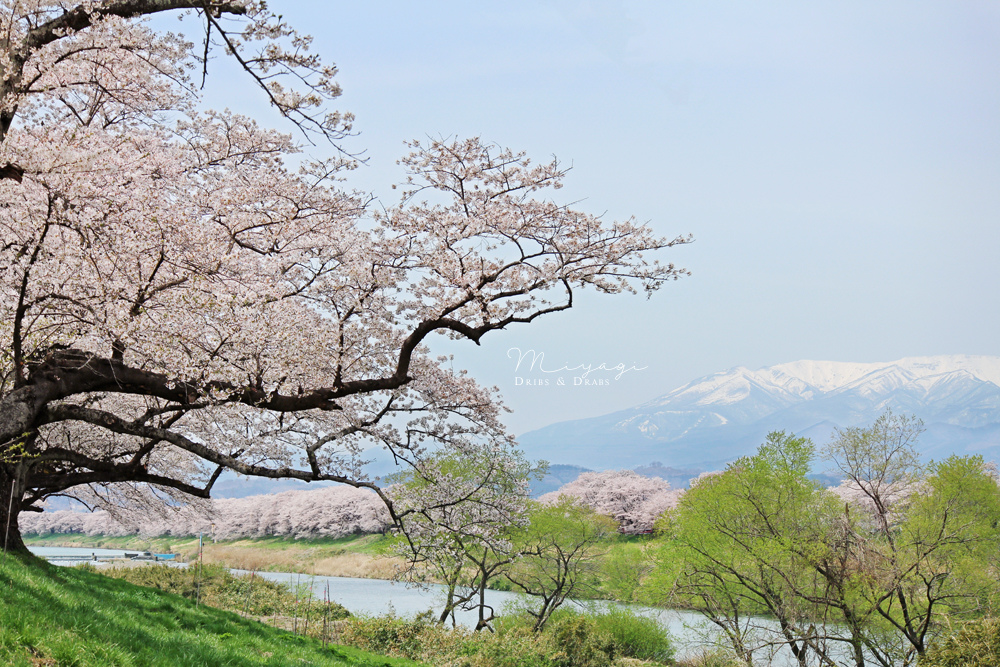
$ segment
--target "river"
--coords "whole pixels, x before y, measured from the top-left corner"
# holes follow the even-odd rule
[[[431,609],[440,609],[443,598],[443,587],[436,584],[415,586],[386,580],[306,575],[291,573],[256,572],[256,576],[293,585],[311,583],[314,596],[322,600],[328,584],[331,599],[346,607],[352,614],[379,615],[393,613],[400,616],[410,616]],[[56,563],[72,565],[90,561],[94,557],[125,557],[126,550],[61,547],[29,547],[39,557],[61,557]],[[639,612],[656,618],[676,637],[685,634],[684,625],[701,622],[702,617],[697,613],[641,607],[634,607]],[[519,597],[513,593],[488,590],[486,600],[499,613]],[[474,627],[478,619],[477,611],[456,611],[456,622],[468,627]],[[591,603],[570,601],[572,605],[581,608]],[[71,556],[79,556],[79,560],[61,560]],[[241,570],[233,570],[237,574],[250,574]]]
[[[311,584],[314,596],[322,599],[328,584],[331,598],[341,604],[353,614],[378,615],[393,613],[400,616],[411,616],[429,609],[440,611],[444,598],[444,587],[437,584],[413,585],[383,580],[337,577],[315,576],[282,573],[256,572],[257,576],[290,584]],[[699,624],[703,619],[702,615],[692,612],[636,606],[630,607],[637,612],[657,619],[675,638],[689,634],[684,625]],[[487,590],[486,602],[494,608],[497,614],[516,602],[519,596],[509,592]],[[470,628],[475,627],[479,614],[474,611],[456,611],[456,622]],[[618,603],[576,601],[568,601],[570,605],[580,609],[595,605],[599,606]]]

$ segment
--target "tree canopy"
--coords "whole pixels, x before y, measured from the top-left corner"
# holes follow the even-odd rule
[[[916,419],[886,413],[870,426],[839,430],[825,449],[847,479],[842,486],[827,491],[806,476],[815,460],[811,441],[780,432],[771,433],[755,455],[739,459],[721,473],[698,480],[663,523],[669,537],[660,560],[661,575],[672,587],[673,601],[697,606],[743,663],[751,666],[776,649],[787,650],[799,665],[907,666],[917,664],[950,623],[995,613],[998,541],[1000,537],[1000,492],[994,470],[978,456],[954,457],[922,465],[914,444],[923,426]]]
[[[535,164],[526,155],[474,138],[414,142],[401,162],[407,174],[398,203],[371,206],[372,195],[350,191],[342,181],[355,163],[345,152],[330,149],[350,131],[351,116],[328,108],[339,93],[333,66],[309,52],[310,42],[259,3],[174,0],[53,1],[0,2],[0,364],[0,493],[4,546],[22,548],[15,517],[54,495],[71,494],[91,502],[158,502],[171,495],[207,497],[223,470],[258,476],[337,481],[382,492],[362,469],[370,444],[386,446],[399,461],[412,463],[441,446],[457,450],[508,443],[496,395],[428,353],[426,338],[437,331],[478,343],[487,333],[568,308],[582,287],[609,293],[655,289],[684,272],[650,254],[689,239],[660,237],[635,221],[608,222],[549,198],[567,172],[557,161]],[[272,130],[239,113],[201,110],[198,85],[212,85],[207,56],[217,48],[236,61],[289,122],[293,135]],[[189,11],[204,27],[201,44],[154,30],[145,18],[165,11]],[[327,157],[304,154],[311,142],[327,142]]]

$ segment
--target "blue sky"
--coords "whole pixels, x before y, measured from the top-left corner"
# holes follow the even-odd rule
[[[473,345],[439,345],[486,385],[497,385],[514,413],[506,420],[516,434],[560,420],[591,416],[635,405],[704,374],[743,364],[752,368],[800,359],[870,362],[934,354],[1000,354],[1000,5],[995,2],[609,2],[549,1],[489,3],[437,2],[328,3],[271,1],[271,8],[315,40],[314,49],[338,65],[344,93],[337,107],[356,113],[359,136],[348,141],[348,150],[365,150],[369,163],[353,174],[351,184],[393,200],[389,185],[401,177],[395,162],[408,138],[476,135],[543,159],[553,155],[574,166],[560,195],[608,218],[637,217],[665,235],[693,233],[696,243],[669,251],[663,258],[689,268],[693,276],[665,287],[651,299],[589,296],[572,311]],[[510,347],[540,351],[549,366],[609,363],[646,367],[603,386],[517,386]],[[247,111],[277,126],[247,81],[214,67],[207,102]]]

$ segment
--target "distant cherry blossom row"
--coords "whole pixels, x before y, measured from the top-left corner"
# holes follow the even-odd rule
[[[355,534],[384,533],[392,523],[383,502],[372,491],[346,486],[251,496],[246,498],[213,500],[206,506],[186,506],[149,519],[138,525],[126,519],[119,520],[107,511],[83,512],[66,510],[21,514],[20,527],[24,534],[77,534],[117,536],[134,534],[187,536],[202,533],[221,539],[231,539],[279,536],[296,538],[339,537]],[[676,507],[685,489],[673,489],[663,479],[646,477],[629,470],[584,473],[573,481],[539,498],[542,503],[554,503],[562,496],[569,496],[598,513],[610,516],[619,522],[622,532],[644,532],[652,529],[656,520],[665,512]],[[868,510],[867,496],[855,484],[846,481],[830,490],[859,509]],[[899,489],[890,496],[900,502],[911,494],[912,489]],[[694,486],[703,478],[719,472],[708,472],[691,481]]]
[[[167,535],[185,536],[203,533],[218,539],[255,538],[273,536],[298,538],[315,537],[340,537],[355,534],[384,532],[390,523],[385,505],[374,492],[347,486],[332,487],[252,496],[244,498],[212,500],[209,507],[186,506],[149,519],[140,525],[116,517],[103,509],[91,513],[67,510],[39,513],[25,513],[20,516],[21,533],[42,535],[73,533],[114,536],[138,534],[149,536]]]

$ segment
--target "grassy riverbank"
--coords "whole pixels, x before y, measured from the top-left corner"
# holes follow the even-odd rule
[[[230,612],[195,603],[171,593],[138,586],[82,569],[53,566],[35,559],[6,556],[0,563],[0,664],[30,667],[73,665],[78,667],[224,665],[236,667],[299,665],[377,667],[416,665],[411,661],[386,657],[343,646],[323,647],[322,642],[273,628]]]
[[[340,538],[322,538],[303,540],[276,537],[214,542],[206,539],[202,550],[205,564],[223,564],[230,567],[248,570],[278,572],[295,572],[318,575],[382,579],[391,579],[401,559],[381,555],[388,538],[381,535],[356,535]],[[124,536],[112,537],[75,534],[51,534],[45,536],[25,535],[25,542],[30,546],[63,546],[67,547],[121,549],[162,553],[178,553],[183,560],[191,561],[197,557],[198,537],[158,537]]]
[[[288,572],[312,575],[365,578],[389,580],[403,564],[403,559],[384,555],[390,538],[382,535],[369,534],[335,538],[297,539],[274,537],[214,542],[206,539],[204,543],[203,562],[251,571]],[[651,535],[628,536],[616,535],[608,539],[604,550],[596,556],[596,563],[589,581],[573,594],[579,599],[603,599],[660,606],[667,603],[663,592],[670,588],[650,584],[652,551],[662,545],[662,540]],[[198,537],[91,536],[80,534],[51,534],[46,536],[24,535],[24,541],[30,546],[119,549],[179,554],[182,560],[193,561],[197,558]],[[508,582],[500,576],[491,583],[491,589],[512,590]]]
[[[567,611],[558,613],[544,633],[531,632],[528,618],[509,616],[499,621],[498,633],[475,633],[430,622],[429,615],[407,620],[393,617],[347,618],[316,601],[312,609],[275,584],[253,578],[235,579],[221,567],[204,568],[198,584],[191,583],[193,571],[157,566],[97,570],[89,566],[74,568],[54,566],[35,559],[10,556],[0,562],[0,664],[28,667],[57,666],[91,667],[227,665],[233,667],[296,665],[377,667],[401,667],[425,664],[458,667],[564,667],[571,665],[617,667],[672,664],[670,639],[655,622],[620,610],[583,615]],[[254,617],[271,624],[296,626],[297,635],[257,622]],[[326,645],[314,637],[325,634],[346,645]],[[194,605],[195,590],[200,590],[201,605]],[[208,607],[206,602],[236,611]]]

